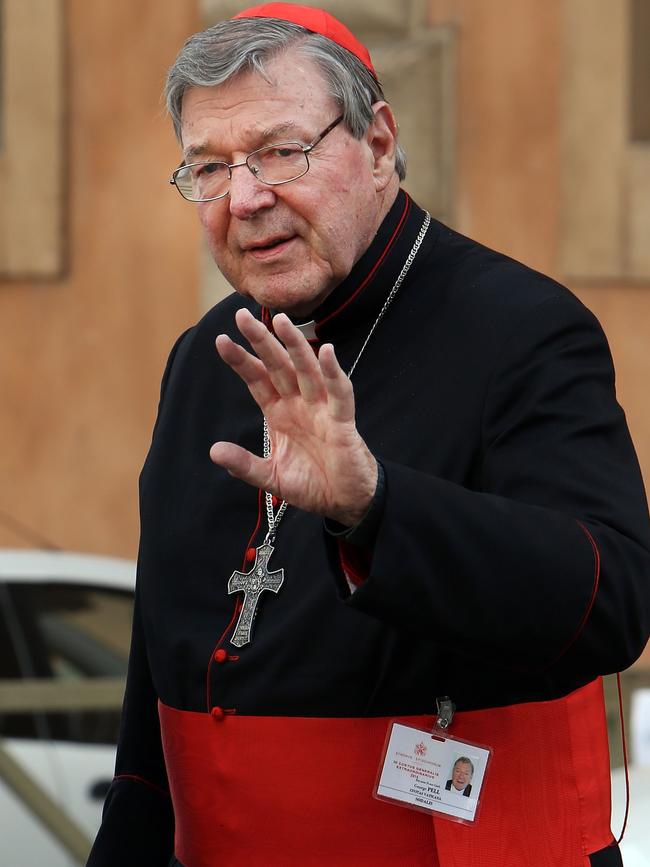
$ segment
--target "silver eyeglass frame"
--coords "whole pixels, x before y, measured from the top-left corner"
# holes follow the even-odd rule
[[[342,113],[331,123],[307,146],[297,141],[285,141],[263,146],[248,154],[244,161],[232,165],[222,161],[202,161],[188,164],[182,163],[175,169],[170,178],[169,183],[175,187],[183,199],[191,202],[200,203],[218,200],[227,197],[230,192],[230,184],[224,193],[206,198],[195,198],[184,194],[177,183],[177,175],[183,170],[197,166],[211,164],[222,165],[228,169],[228,183],[232,178],[232,169],[246,166],[257,180],[269,186],[282,185],[296,180],[305,175],[309,171],[310,165],[308,155],[343,119]],[[279,148],[284,145],[298,145],[305,157],[306,165],[304,171],[294,177],[280,181],[267,181],[259,177],[256,170],[249,162],[255,155],[270,148]]]

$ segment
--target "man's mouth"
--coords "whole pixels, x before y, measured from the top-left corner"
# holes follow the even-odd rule
[[[291,241],[295,239],[296,235],[285,236],[261,239],[258,241],[248,243],[243,246],[244,251],[255,258],[262,259],[269,258],[284,251]]]

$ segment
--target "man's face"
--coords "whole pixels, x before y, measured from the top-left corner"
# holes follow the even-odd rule
[[[471,782],[472,774],[471,766],[465,762],[459,762],[453,767],[452,778],[452,784],[455,789],[461,791]]]
[[[229,197],[196,205],[209,247],[220,270],[238,292],[276,310],[302,315],[310,313],[348,273],[371,242],[383,218],[388,192],[397,193],[396,174],[377,170],[377,148],[372,139],[373,124],[363,140],[355,140],[341,122],[309,155],[310,170],[302,177],[285,185],[269,186],[256,179],[246,166],[233,170]],[[213,160],[241,163],[250,152],[262,146],[292,140],[309,145],[340,113],[316,65],[293,50],[267,64],[270,83],[258,74],[247,72],[221,86],[189,88],[183,99],[182,141],[186,163]]]

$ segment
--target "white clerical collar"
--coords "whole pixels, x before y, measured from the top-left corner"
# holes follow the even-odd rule
[[[304,323],[294,323],[297,329],[298,328],[307,340],[313,340],[317,339],[315,328],[316,324],[314,320]]]

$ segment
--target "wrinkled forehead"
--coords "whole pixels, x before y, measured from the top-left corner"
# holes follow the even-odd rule
[[[184,93],[182,106],[181,137],[184,150],[190,156],[198,153],[217,138],[227,139],[233,145],[253,148],[275,140],[316,135],[333,117],[338,107],[320,70],[313,61],[299,57],[295,63],[288,53],[269,63],[264,75],[252,70],[242,71],[221,84],[189,87]]]
[[[294,101],[296,105],[304,107],[308,102],[332,100],[329,84],[321,68],[314,59],[302,53],[299,48],[295,46],[265,61],[261,69],[246,67],[234,73],[223,81],[211,84],[188,86],[183,95],[182,102],[182,115],[184,115],[189,98],[196,92],[207,91],[218,97],[223,106],[233,108],[248,101],[268,100],[271,105],[277,101]]]

